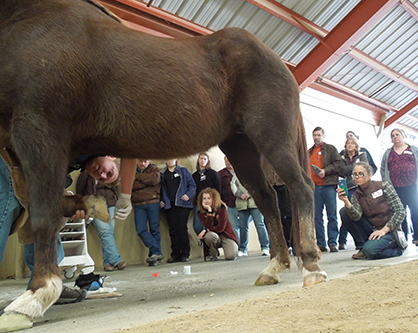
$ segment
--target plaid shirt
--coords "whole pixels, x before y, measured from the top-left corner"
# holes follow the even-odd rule
[[[382,186],[383,194],[393,214],[389,220],[385,225],[390,228],[391,231],[395,230],[403,221],[405,217],[405,211],[404,207],[393,186],[388,182],[382,182]],[[347,209],[348,214],[354,221],[358,221],[363,215],[363,210],[360,204],[355,196],[353,195],[350,200],[352,205],[351,209]]]

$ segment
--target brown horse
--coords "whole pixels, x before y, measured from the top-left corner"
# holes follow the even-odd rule
[[[5,314],[15,311],[33,318],[41,315],[58,298],[61,284],[54,250],[62,211],[62,190],[69,160],[80,153],[106,154],[127,158],[163,159],[188,156],[216,145],[228,156],[244,186],[248,189],[265,217],[271,245],[271,261],[261,273],[255,284],[262,285],[277,283],[281,272],[290,267],[290,259],[282,229],[274,190],[269,186],[261,167],[261,155],[264,155],[287,185],[294,204],[294,242],[303,263],[305,286],[324,281],[326,275],[318,265],[319,251],[316,245],[313,218],[313,185],[308,175],[305,136],[299,105],[299,91],[293,76],[276,54],[252,34],[242,29],[225,29],[208,36],[177,40],[160,38],[131,30],[87,1],[75,0],[0,0],[0,123],[3,135],[20,160],[27,183],[32,228],[35,236],[35,268],[33,282],[25,297],[18,299],[5,309]]]

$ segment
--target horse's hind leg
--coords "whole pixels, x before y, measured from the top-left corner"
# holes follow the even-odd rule
[[[326,273],[322,271],[318,263],[320,256],[320,252],[316,244],[315,232],[313,220],[314,213],[313,192],[312,182],[300,164],[306,163],[308,161],[302,161],[306,156],[306,150],[300,144],[300,140],[304,140],[303,134],[283,136],[277,139],[278,145],[271,146],[264,144],[263,139],[250,131],[250,135],[253,135],[254,140],[258,142],[257,146],[287,185],[292,201],[293,219],[292,224],[294,247],[297,255],[301,257],[303,265],[304,281],[305,286],[312,285],[324,281],[326,277]]]
[[[220,149],[227,155],[235,170],[240,181],[253,197],[260,211],[264,216],[270,242],[270,251],[271,259],[268,266],[261,272],[256,282],[256,285],[265,285],[274,284],[279,282],[279,274],[290,267],[290,258],[287,245],[284,236],[279,212],[277,204],[277,198],[274,189],[268,184],[261,165],[261,156],[254,144],[244,135],[236,135],[236,136],[224,142],[220,145]]]
[[[64,144],[69,141],[68,137],[62,137],[69,133],[68,129],[64,128],[64,122],[59,129],[49,124],[43,116],[38,114],[34,112],[25,112],[22,118],[16,117],[11,135],[16,153],[21,162],[26,181],[26,186],[29,199],[29,212],[35,247],[35,265],[32,282],[28,290],[5,309],[5,314],[16,313],[24,314],[31,319],[42,316],[45,311],[58,299],[62,289],[62,284],[57,263],[57,237],[61,225],[63,209],[62,204],[65,177],[68,161],[68,146]]]

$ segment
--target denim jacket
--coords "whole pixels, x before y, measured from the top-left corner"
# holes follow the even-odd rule
[[[196,191],[196,184],[187,168],[177,165],[175,169],[180,176],[180,183],[176,195],[175,202],[175,206],[186,208],[193,208],[193,197]],[[163,201],[165,205],[164,209],[170,209],[171,205],[170,201],[168,197],[167,188],[164,178],[164,173],[167,172],[168,168],[165,168],[161,175],[161,201]],[[189,201],[184,201],[180,198],[185,194],[189,197]]]

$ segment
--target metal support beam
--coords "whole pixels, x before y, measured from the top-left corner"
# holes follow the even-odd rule
[[[418,84],[402,75],[394,70],[373,58],[367,54],[358,49],[354,48],[349,51],[348,55],[353,58],[384,75],[412,90],[418,92]]]
[[[308,86],[327,68],[357,40],[374,24],[396,4],[399,0],[363,0],[324,38],[323,43],[317,45],[296,67],[293,73],[298,83],[301,91]]]
[[[399,5],[413,17],[418,21],[418,8],[412,3],[408,0],[399,0]]]
[[[133,28],[139,30],[148,32],[155,31],[168,37],[180,38],[188,36],[195,36],[212,33],[213,31],[181,18],[175,15],[153,7],[147,7],[147,4],[131,0],[99,0],[99,2],[108,8],[123,20],[134,23]]]
[[[410,111],[417,106],[418,106],[418,98],[416,98],[413,100],[404,107],[397,112],[396,114],[391,116],[390,118],[386,120],[385,124],[385,128],[389,126],[399,119],[404,116]]]
[[[273,0],[245,0],[248,2],[262,9],[275,16],[299,29],[304,31],[312,36],[321,40],[328,34],[328,31],[310,21],[309,20],[293,11],[277,2]]]

